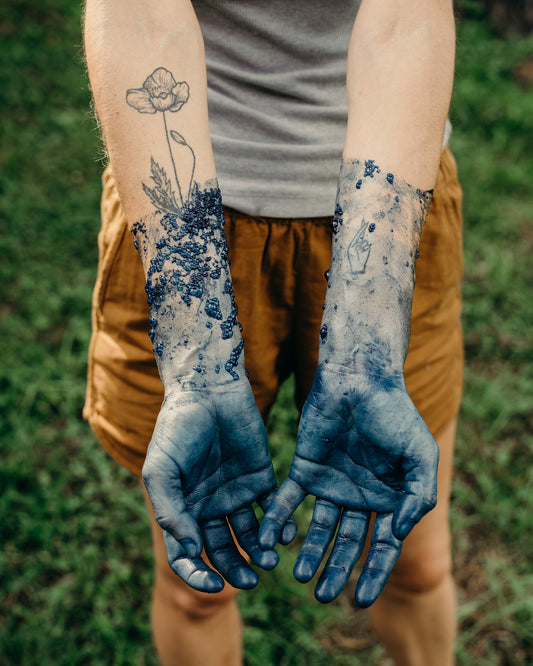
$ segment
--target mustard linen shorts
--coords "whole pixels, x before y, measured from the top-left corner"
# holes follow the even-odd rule
[[[281,382],[294,372],[297,404],[300,409],[311,387],[317,363],[319,332],[326,287],[324,275],[330,264],[331,244],[331,218],[296,219],[260,218],[225,209],[232,278],[245,342],[245,360],[257,404],[265,418],[274,401]],[[148,334],[149,313],[144,288],[145,278],[119,199],[110,168],[103,174],[102,227],[98,241],[100,255],[92,309],[93,330],[89,353],[87,397],[84,412],[99,440],[112,457],[134,474],[139,475],[163,397],[163,391]],[[443,153],[432,202],[422,234],[413,305],[410,345],[405,367],[407,388],[415,404],[436,438],[457,415],[462,392],[463,352],[461,323],[462,227],[461,203],[462,197],[455,162],[447,147]]]

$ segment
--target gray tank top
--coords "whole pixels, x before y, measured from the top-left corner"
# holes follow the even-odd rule
[[[346,87],[346,60],[351,31],[361,0],[194,0],[193,4],[204,36],[208,82],[208,99],[210,126],[218,178],[225,204],[248,214],[278,217],[313,217],[332,215],[334,208],[339,168],[346,128],[347,112]]]

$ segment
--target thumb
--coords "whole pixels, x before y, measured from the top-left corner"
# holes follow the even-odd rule
[[[259,534],[259,543],[262,549],[272,549],[278,541],[285,525],[293,513],[303,500],[307,493],[300,485],[291,479],[287,478],[276,493],[261,523]]]
[[[178,466],[158,465],[159,454],[146,459],[142,472],[143,481],[153,506],[156,520],[162,529],[167,532],[181,545],[189,558],[199,557],[203,549],[203,541],[198,523],[188,511],[184,500],[180,475]]]
[[[421,518],[436,506],[436,500],[432,500],[412,494],[407,494],[401,501],[394,514],[392,522],[392,532],[395,537],[400,540],[404,540]]]

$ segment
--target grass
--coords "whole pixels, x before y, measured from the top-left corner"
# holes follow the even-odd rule
[[[80,51],[79,5],[64,0],[5,0],[0,21],[0,230],[3,244],[0,266],[0,330],[3,350],[0,366],[0,662],[10,665],[156,664],[150,641],[147,601],[152,578],[148,525],[138,484],[106,456],[81,418],[90,322],[89,306],[96,265],[96,237],[99,226],[99,145],[90,114],[90,99]],[[458,440],[452,508],[455,565],[460,606],[459,664],[519,665],[533,660],[533,470],[530,463],[533,440],[533,301],[531,297],[533,229],[533,88],[515,81],[514,66],[533,54],[533,38],[500,39],[492,32],[476,2],[469,1],[458,33],[458,62],[452,117],[454,132],[452,140],[465,190],[465,242],[464,321],[467,364],[465,391]],[[281,565],[252,592],[241,596],[248,665],[380,664],[385,654],[373,638],[365,612],[351,609],[351,589],[335,604],[323,607],[312,600],[312,586],[297,585],[290,574],[296,550],[284,549]],[[289,383],[284,386],[268,427],[279,474],[287,470],[297,421]]]

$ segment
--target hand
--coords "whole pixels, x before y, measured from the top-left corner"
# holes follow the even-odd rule
[[[230,526],[237,541],[254,563],[265,569],[273,569],[279,560],[274,549],[262,550],[258,544],[258,524],[251,504],[257,501],[264,511],[272,500],[276,485],[262,420],[247,381],[241,380],[214,389],[192,390],[175,389],[168,392],[159,415],[143,468],[143,479],[154,507],[157,521],[164,531],[165,544],[170,565],[174,572],[195,589],[207,592],[218,592],[224,587],[224,580],[201,559],[202,547],[214,567],[233,586],[248,590],[257,584],[258,577],[238,550],[231,533]],[[296,526],[292,522],[281,537],[283,543],[293,539]]]
[[[261,524],[260,541],[262,547],[272,548],[287,520],[308,493],[316,495],[314,514],[294,568],[294,576],[301,582],[307,582],[314,576],[338,527],[332,551],[315,589],[315,597],[322,602],[332,601],[342,590],[363,550],[372,512],[376,514],[371,547],[356,589],[356,602],[363,607],[371,605],[379,595],[400,553],[402,542],[416,522],[435,506],[438,446],[409,397],[401,374],[387,377],[371,377],[351,373],[341,368],[322,364],[317,372],[312,389],[302,412],[296,450],[288,478],[282,485]]]

